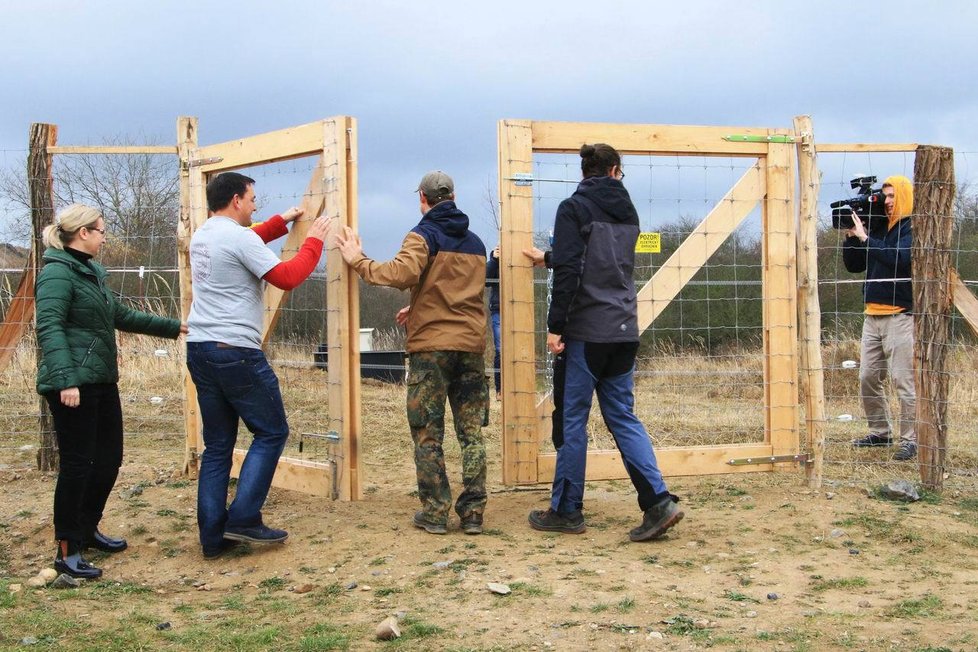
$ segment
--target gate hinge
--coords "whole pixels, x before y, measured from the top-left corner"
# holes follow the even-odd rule
[[[803,454],[753,457],[748,458],[728,459],[727,464],[733,466],[739,466],[769,464],[779,463],[796,462],[802,464],[807,464],[812,462],[810,453],[801,453]]]

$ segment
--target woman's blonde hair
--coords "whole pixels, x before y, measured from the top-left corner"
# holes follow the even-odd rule
[[[96,208],[82,204],[71,204],[60,211],[55,218],[54,223],[45,227],[42,233],[43,242],[45,246],[64,250],[64,246],[70,244],[82,227],[94,228],[98,221],[102,216]]]

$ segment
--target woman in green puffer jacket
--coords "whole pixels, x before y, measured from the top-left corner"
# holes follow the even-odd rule
[[[97,527],[121,466],[123,447],[123,428],[118,383],[116,329],[174,339],[188,330],[180,321],[133,310],[118,302],[106,284],[106,270],[93,260],[105,241],[105,221],[95,208],[75,203],[62,210],[42,234],[47,249],[43,255],[44,266],[35,285],[37,337],[43,355],[38,366],[37,391],[45,397],[51,409],[60,453],[60,467],[54,498],[54,526],[58,547],[54,569],[78,578],[99,578],[103,572],[85,561],[81,553],[87,546],[114,553],[126,549],[126,540],[103,535]]]

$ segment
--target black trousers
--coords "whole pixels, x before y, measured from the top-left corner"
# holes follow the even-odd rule
[[[61,403],[60,392],[52,392],[45,395],[51,409],[60,452],[60,467],[54,498],[54,516],[55,538],[60,540],[83,541],[91,537],[102,517],[105,505],[115,483],[122,460],[123,450],[123,424],[118,385],[114,384],[86,384],[80,387],[80,405],[72,409]]]

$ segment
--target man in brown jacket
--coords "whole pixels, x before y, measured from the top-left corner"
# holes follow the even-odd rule
[[[465,534],[481,534],[486,500],[486,455],[481,429],[487,394],[484,372],[486,313],[483,299],[487,251],[481,239],[469,230],[469,218],[456,207],[453,180],[440,170],[425,174],[418,187],[422,221],[408,233],[394,259],[377,263],[364,255],[359,239],[348,226],[335,240],[345,261],[368,283],[411,290],[410,309],[400,312],[397,319],[406,325],[410,369],[407,381],[407,414],[415,447],[415,459],[421,508],[414,516],[413,525],[434,534],[445,534],[452,499],[443,454],[445,399],[450,402],[461,452],[464,489],[454,505]]]

